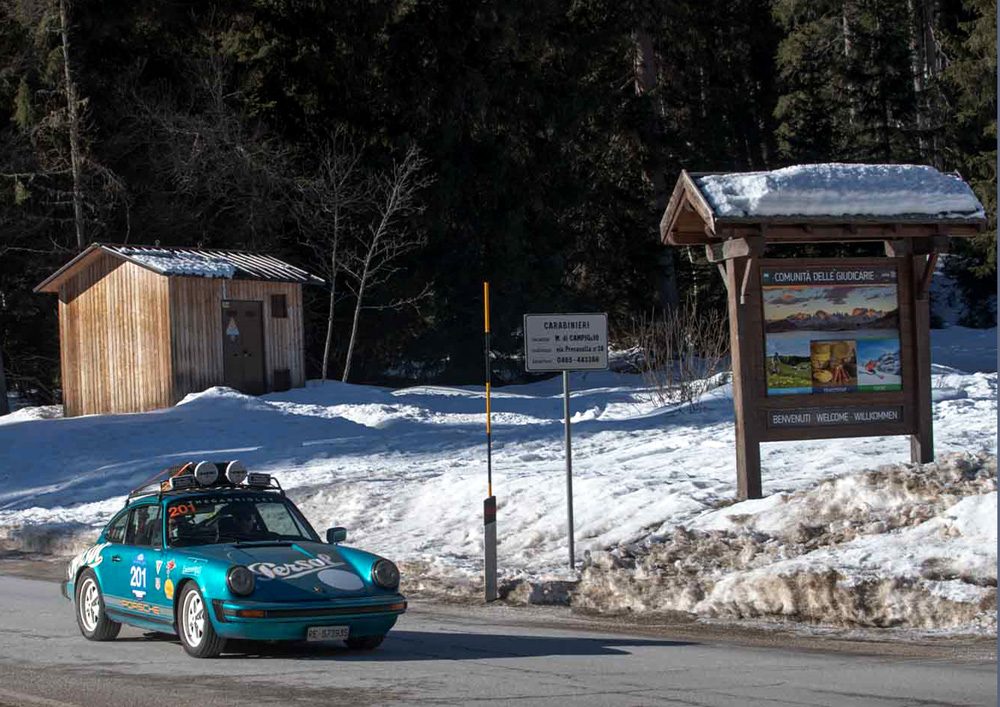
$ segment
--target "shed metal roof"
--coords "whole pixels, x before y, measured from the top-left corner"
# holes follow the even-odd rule
[[[102,252],[165,276],[180,276],[297,283],[323,285],[324,280],[306,271],[271,256],[242,251],[197,249],[190,248],[94,243],[36,287],[35,292],[58,292],[59,285],[74,275],[92,259]]]

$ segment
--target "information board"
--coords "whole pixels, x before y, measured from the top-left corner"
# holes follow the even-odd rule
[[[902,390],[897,272],[894,266],[832,266],[761,267],[761,274],[768,396],[780,395],[881,392]]]
[[[576,314],[524,314],[525,365],[528,372],[602,370],[608,367],[607,315],[603,313],[580,313]]]

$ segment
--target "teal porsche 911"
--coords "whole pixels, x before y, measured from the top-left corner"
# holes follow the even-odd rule
[[[200,658],[217,656],[224,650],[227,639],[322,641],[345,641],[349,649],[376,649],[408,605],[399,591],[399,571],[391,561],[341,544],[346,538],[345,528],[329,528],[324,543],[271,475],[248,472],[240,462],[202,462],[168,469],[169,478],[151,482],[130,493],[124,508],[112,518],[94,544],[71,560],[62,595],[74,602],[78,625],[85,638],[98,641],[115,639],[123,623],[147,630],[177,634],[186,652]]]

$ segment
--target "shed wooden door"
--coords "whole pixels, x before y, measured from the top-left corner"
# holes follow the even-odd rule
[[[266,392],[262,308],[262,303],[258,301],[223,300],[222,305],[223,350],[224,354],[224,384],[249,395],[260,395]]]

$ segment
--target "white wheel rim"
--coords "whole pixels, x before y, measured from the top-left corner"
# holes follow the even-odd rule
[[[88,633],[96,630],[100,617],[100,597],[98,587],[93,579],[88,578],[84,582],[80,595],[81,597],[79,609],[81,619],[85,629]]]
[[[186,640],[191,647],[197,647],[201,642],[203,638],[205,629],[205,620],[204,605],[202,599],[196,591],[192,591],[187,594],[185,601],[183,610],[184,622],[184,632]]]

